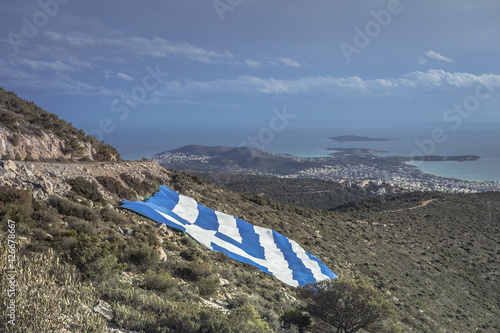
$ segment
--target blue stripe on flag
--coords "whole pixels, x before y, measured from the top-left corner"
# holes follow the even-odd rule
[[[213,210],[201,205],[188,197],[182,196],[162,184],[159,192],[145,202],[138,201],[134,202],[124,200],[121,207],[133,211],[174,228],[184,231],[200,243],[213,250],[224,252],[231,258],[257,267],[262,271],[272,274],[282,281],[292,286],[300,285],[325,279],[338,277],[316,257],[306,252],[295,242],[272,230],[260,227],[256,227],[240,219]]]

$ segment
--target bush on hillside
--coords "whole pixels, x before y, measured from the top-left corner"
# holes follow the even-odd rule
[[[157,190],[158,186],[158,185],[146,180],[142,181],[128,174],[124,173],[122,173],[121,175],[120,173],[120,178],[131,188],[135,190],[138,194],[144,196],[153,194]]]
[[[89,181],[82,177],[76,177],[78,178],[68,179],[67,182],[72,188],[73,192],[87,199],[98,202],[103,202],[103,197],[99,190],[98,184],[94,181]]]
[[[69,216],[73,216],[81,218],[90,221],[98,221],[98,215],[90,208],[78,203],[73,202],[65,198],[53,195],[49,197],[48,204],[56,209],[60,214]]]
[[[315,283],[310,283],[299,289],[299,295],[303,300],[307,302],[307,308],[310,314],[319,319],[325,324],[330,327],[334,327],[340,333],[351,333],[356,332],[362,329],[369,332],[401,332],[399,326],[394,323],[396,314],[390,305],[384,298],[383,294],[373,286],[362,280],[357,280],[344,278],[342,279],[338,278],[333,280],[325,280]]]
[[[135,200],[136,196],[133,190],[124,187],[121,182],[114,178],[106,176],[99,176],[95,178],[100,184],[108,190],[108,191],[117,195],[119,199]]]

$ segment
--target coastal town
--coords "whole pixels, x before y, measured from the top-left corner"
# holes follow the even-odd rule
[[[305,177],[332,180],[341,183],[347,183],[353,186],[363,187],[373,184],[380,186],[384,183],[392,187],[394,192],[403,191],[437,191],[445,193],[475,193],[487,191],[500,191],[500,182],[496,181],[480,182],[441,177],[422,172],[412,166],[403,166],[396,171],[386,170],[380,168],[363,165],[349,165],[347,166],[326,166],[318,168],[312,168],[301,171],[294,175],[288,175],[283,177],[290,178]]]
[[[242,163],[234,158],[225,157],[224,154],[214,154],[192,153],[188,151],[177,151],[173,152],[164,152],[151,157],[167,168],[207,172],[272,176],[282,178],[313,178],[332,181],[362,188],[371,185],[380,187],[379,195],[387,191],[394,192],[419,191],[437,191],[445,193],[475,193],[489,191],[500,191],[500,181],[473,181],[442,177],[422,172],[416,167],[402,161],[396,157],[388,158],[383,158],[372,155],[358,155],[342,154],[329,157],[303,157],[260,151],[259,162],[251,163],[258,158],[252,157],[244,159],[246,163]],[[262,163],[263,159],[267,159],[267,163]]]

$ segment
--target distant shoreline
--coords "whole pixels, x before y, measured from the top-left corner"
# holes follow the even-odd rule
[[[380,141],[382,142],[395,140],[397,139],[387,138],[374,138],[365,136],[349,135],[344,135],[342,136],[332,137],[328,137],[328,139],[342,143],[351,142],[365,142]]]
[[[481,159],[481,157],[476,155],[466,155],[448,156],[426,155],[421,156],[409,157],[399,156],[400,160],[405,163],[408,162],[438,162],[453,161],[458,162],[475,161]]]
[[[325,148],[325,150],[332,151],[334,152],[329,154],[331,155],[338,154],[387,154],[391,151],[375,149],[367,148]]]

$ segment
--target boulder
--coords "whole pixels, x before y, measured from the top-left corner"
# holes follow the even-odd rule
[[[99,300],[95,303],[93,308],[94,312],[98,313],[103,316],[106,320],[111,321],[113,318],[113,313],[112,308],[110,304],[102,300]]]
[[[16,171],[17,167],[15,162],[11,160],[7,160],[5,161],[1,161],[0,164],[6,172],[7,171]]]
[[[163,262],[167,261],[167,255],[161,246],[155,246],[154,248],[155,252],[157,252],[158,253],[160,257],[160,261]]]
[[[162,223],[157,223],[155,226],[160,229],[160,230],[165,236],[172,237],[173,235],[172,231],[168,228],[166,224]]]

